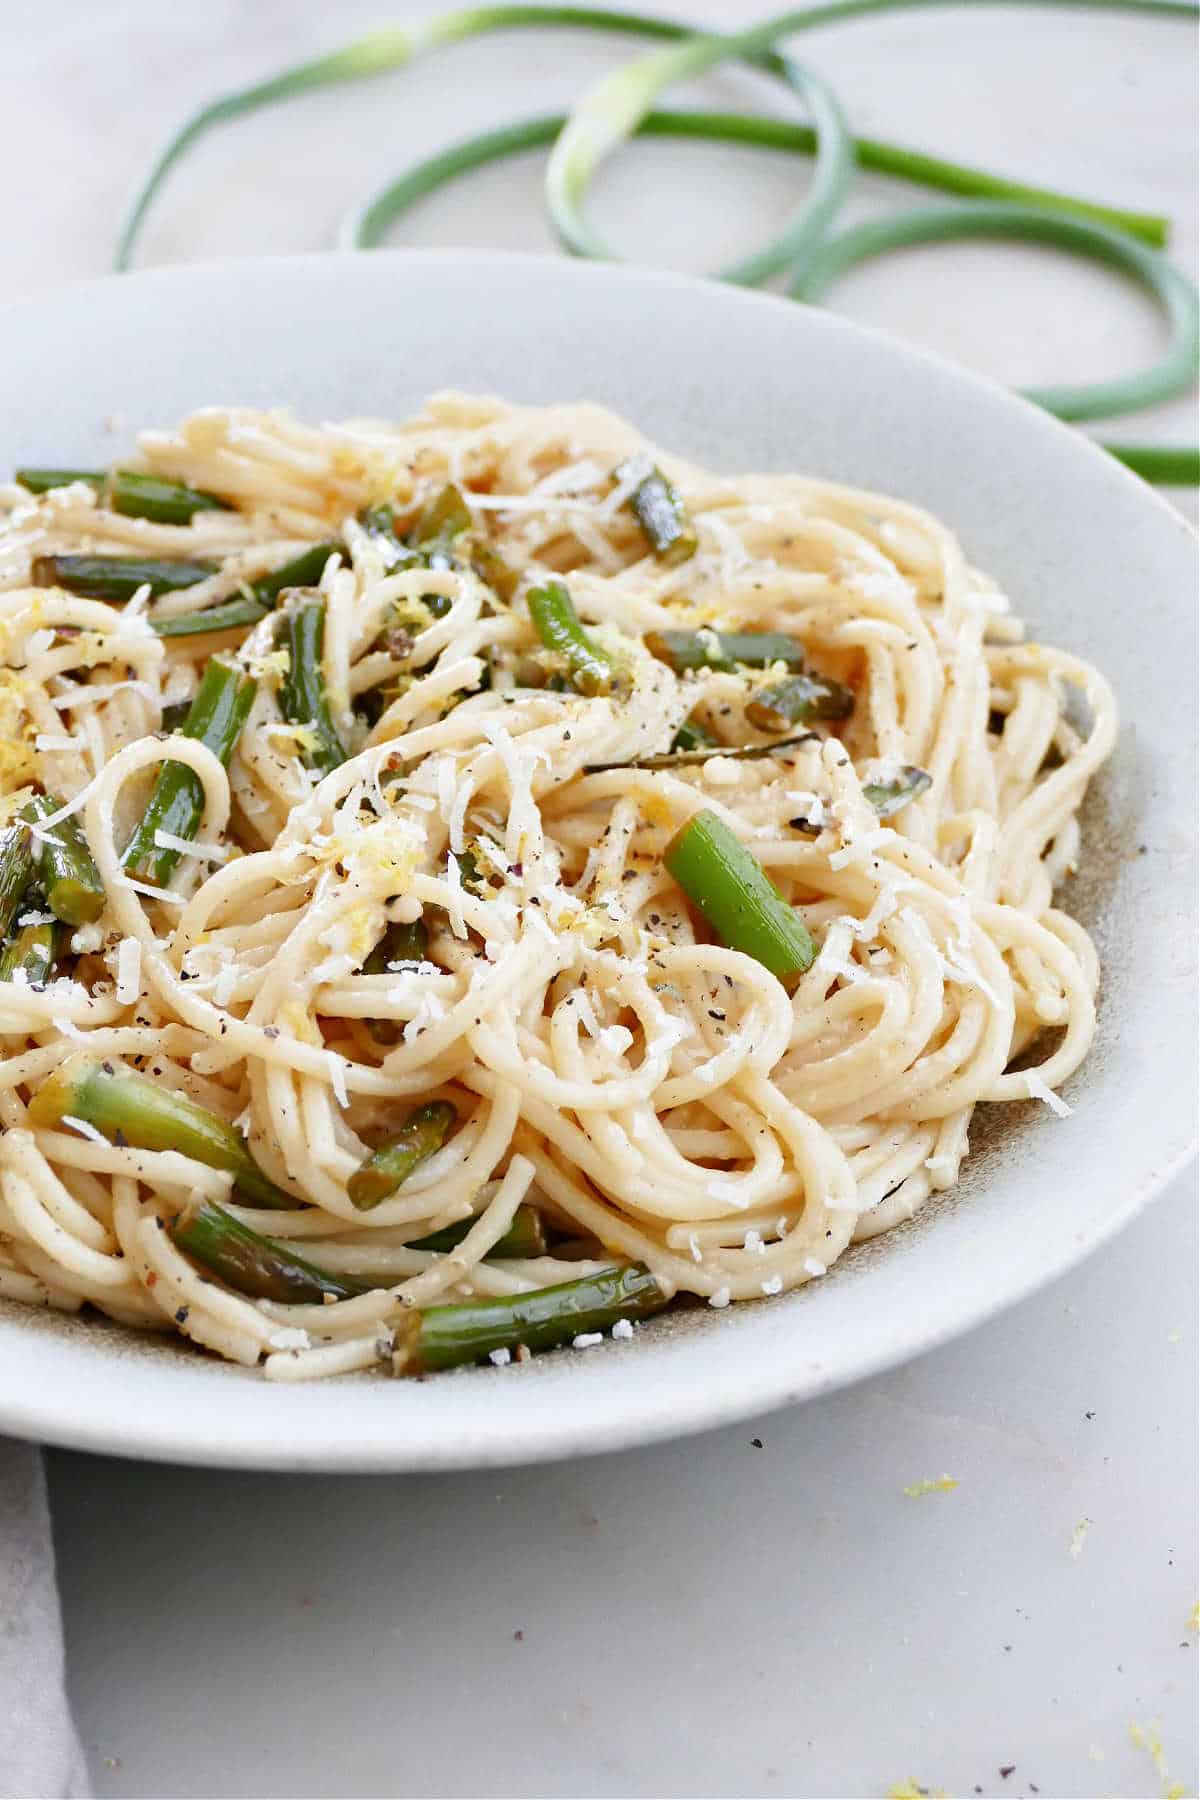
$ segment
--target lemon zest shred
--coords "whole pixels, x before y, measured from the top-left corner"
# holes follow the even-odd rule
[[[906,1496],[912,1498],[921,1497],[934,1492],[950,1492],[959,1485],[959,1480],[944,1473],[935,1479],[925,1478],[905,1487],[903,1491]]]

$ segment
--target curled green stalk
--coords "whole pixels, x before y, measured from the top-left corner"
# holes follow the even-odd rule
[[[649,53],[607,76],[590,91],[557,138],[546,170],[545,193],[549,215],[562,244],[576,255],[610,260],[614,253],[586,218],[582,206],[596,169],[636,128],[664,87],[703,71],[746,45],[750,56],[772,51],[772,41],[760,35],[752,45],[748,32],[737,39],[715,39],[703,34]],[[716,278],[739,285],[755,285],[782,268],[803,263],[822,241],[848,190],[854,160],[849,128],[835,95],[815,72],[773,52],[770,66],[800,94],[816,126],[816,167],[807,195],[787,228],[764,250],[716,272]]]
[[[731,672],[740,666],[763,669],[779,662],[790,670],[800,671],[803,667],[805,653],[803,644],[794,637],[779,632],[725,632],[708,629],[692,630],[669,629],[645,634],[645,646],[656,658],[667,663],[677,674],[704,669]]]
[[[789,987],[811,966],[816,951],[802,916],[784,900],[757,861],[718,815],[708,810],[698,813],[674,836],[663,857],[668,871],[705,918],[722,943],[755,959]]]
[[[413,1109],[404,1120],[396,1133],[374,1151],[348,1181],[347,1190],[352,1203],[360,1210],[370,1210],[392,1195],[424,1161],[441,1148],[457,1120],[456,1108],[447,1101],[434,1101]]]
[[[628,459],[612,472],[616,482],[637,481],[624,503],[634,515],[650,548],[657,559],[669,566],[674,566],[694,556],[698,547],[697,533],[680,495],[661,471],[645,457]]]
[[[1157,247],[1167,242],[1168,221],[1161,215],[1113,207],[874,139],[849,139],[833,97],[774,50],[777,40],[803,30],[902,6],[958,4],[963,0],[830,0],[779,16],[731,37],[697,34],[685,23],[589,7],[509,5],[470,8],[433,19],[412,32],[385,30],[219,98],[193,114],[171,138],[137,195],[119,238],[115,267],[127,268],[148,209],[172,166],[199,137],[222,122],[321,86],[383,73],[436,46],[497,29],[564,26],[625,32],[672,46],[616,72],[590,92],[572,115],[530,119],[462,142],[415,167],[376,196],[349,221],[344,241],[363,247],[376,242],[399,211],[450,178],[493,158],[556,140],[546,181],[551,213],[563,241],[580,254],[609,254],[582,215],[587,186],[600,161],[634,131],[741,141],[819,155],[817,178],[804,209],[779,240],[722,274],[730,280],[752,283],[791,260],[804,268],[813,259],[844,191],[851,153],[858,165],[977,200],[1016,202],[1037,210],[1038,234],[1050,238],[1054,222],[1091,222]],[[705,70],[732,55],[807,90],[819,127],[717,113],[691,114],[653,111],[652,100],[673,80]],[[1122,411],[1189,383],[1187,295],[1191,285],[1172,270],[1180,289],[1160,293],[1176,333],[1168,357],[1123,387],[1119,383],[1033,394],[1064,417],[1090,417],[1109,410],[1114,389]],[[1189,446],[1176,452],[1152,446],[1115,445],[1112,453],[1150,480],[1191,485],[1200,480],[1200,452]],[[1035,4],[1092,4],[1106,8],[1195,19],[1196,0],[1030,0]],[[96,479],[96,471],[26,471],[31,477]]]
[[[347,760],[348,753],[332,720],[324,677],[323,660],[326,602],[318,598],[297,603],[281,615],[276,642],[288,651],[288,669],[279,689],[279,702],[284,718],[306,729],[310,740],[301,747],[301,758],[306,766],[327,775]]]
[[[1039,236],[1052,238],[1055,217],[1098,225],[1158,250],[1167,244],[1170,223],[1164,216],[1110,206],[864,136],[852,145],[858,166],[975,201],[1012,203],[1035,212]],[[544,115],[473,136],[413,166],[348,215],[339,238],[345,248],[368,248],[378,244],[393,221],[408,208],[452,179],[499,158],[554,143],[568,123],[568,114]],[[632,129],[638,134],[729,141],[806,154],[816,149],[817,135],[808,125],[731,113],[656,111],[647,112]],[[1183,486],[1200,486],[1200,451],[1191,446],[1115,445],[1103,447],[1149,482]],[[1160,295],[1186,348],[1188,299],[1186,279],[1168,267],[1159,272],[1175,294]],[[869,240],[872,253],[915,240],[902,232],[894,241]],[[821,259],[817,250],[804,277],[820,279]],[[871,229],[887,239],[892,221],[886,218]],[[1186,362],[1185,353],[1176,365],[1182,385]],[[1155,379],[1172,379],[1170,366]]]
[[[40,495],[81,481],[91,487],[114,512],[163,524],[187,525],[198,511],[230,510],[230,503],[217,495],[160,477],[133,471],[90,471],[38,468],[24,468],[16,471],[14,479],[32,493]]]
[[[513,1353],[523,1346],[532,1352],[549,1349],[580,1336],[604,1331],[621,1320],[635,1320],[650,1316],[667,1306],[667,1298],[653,1276],[643,1266],[634,1264],[508,1298],[479,1300],[433,1307],[403,1316],[395,1331],[393,1371],[407,1375],[440,1370],[481,1360],[498,1352]]]
[[[678,81],[693,78],[729,59],[770,61],[773,68],[783,61],[774,50],[779,41],[815,27],[902,8],[963,4],[963,0],[821,0],[802,9],[790,10],[731,35],[699,34],[685,42],[649,53],[602,78],[586,93],[557,139],[546,170],[545,191],[550,216],[562,243],[578,255],[606,257],[611,253],[585,217],[584,203],[590,183],[602,163],[629,137],[663,91]],[[1101,8],[1196,18],[1195,0],[1094,0]],[[828,216],[792,259],[801,268],[824,234]],[[1034,4],[1084,5],[1093,0],[1030,0]],[[747,279],[736,271],[725,271],[725,279]],[[967,0],[971,4],[992,3],[988,0]]]
[[[173,1151],[204,1166],[230,1173],[235,1187],[256,1207],[291,1210],[300,1203],[272,1183],[255,1164],[244,1137],[230,1124],[183,1095],[128,1067],[83,1052],[72,1055],[41,1083],[27,1110],[34,1127],[50,1128],[75,1119],[95,1128],[115,1144],[153,1151]]]
[[[620,686],[618,672],[611,657],[593,641],[580,620],[566,586],[561,582],[552,580],[539,587],[530,589],[526,597],[529,613],[538,636],[545,648],[562,657],[574,686],[582,695],[595,696],[612,694]]]
[[[1108,443],[1102,446],[1113,457],[1148,482],[1166,486],[1192,487],[1200,486],[1200,447]]]
[[[105,890],[77,814],[59,820],[42,835],[34,838],[40,882],[49,909],[62,922],[75,927],[94,922],[102,913],[106,900]],[[51,794],[36,797],[23,811],[22,817],[35,826],[61,809],[62,802]]]
[[[332,1274],[297,1254],[291,1246],[258,1233],[210,1198],[193,1201],[170,1225],[170,1235],[177,1246],[193,1261],[201,1264],[237,1292],[250,1297],[292,1304],[311,1304],[348,1299],[371,1290],[366,1285],[347,1277]]]
[[[181,852],[177,847],[157,842],[158,832],[189,840],[194,839],[204,810],[204,788],[199,776],[186,763],[168,762],[161,767],[145,811],[122,856],[123,867],[138,878],[165,885],[177,865]],[[252,705],[257,685],[253,678],[216,657],[208,665],[179,734],[201,741],[227,768]]]
[[[321,87],[378,75],[401,67],[428,50],[495,30],[562,26],[620,33],[660,41],[676,41],[690,37],[693,28],[683,23],[597,7],[550,5],[509,4],[465,8],[440,15],[409,31],[391,28],[357,39],[332,52],[288,68],[267,79],[226,93],[192,113],[167,141],[134,199],[120,231],[113,268],[127,270],[151,205],[171,169],[197,140],[215,127],[247,113]]]
[[[827,241],[816,257],[797,275],[790,289],[793,297],[810,303],[819,300],[842,273],[867,259],[907,245],[967,237],[981,237],[1046,243],[1109,265],[1134,278],[1153,295],[1166,315],[1170,336],[1166,351],[1153,363],[1126,376],[1074,386],[1024,388],[1025,397],[1064,420],[1083,421],[1138,410],[1187,390],[1195,381],[1200,365],[1200,300],[1195,285],[1164,257],[1101,223],[1002,201],[967,205],[922,208],[896,213],[854,227]]]
[[[758,729],[771,732],[784,732],[796,724],[807,724],[817,720],[839,720],[848,717],[855,706],[854,694],[850,689],[833,680],[799,673],[779,683],[758,689],[745,708],[747,720]]]
[[[1011,200],[1094,219],[1161,249],[1168,240],[1169,221],[1162,215],[1112,207],[873,138],[861,137],[851,141],[858,168],[881,173],[938,191],[969,198]],[[569,118],[561,113],[535,117],[472,136],[410,167],[346,215],[339,232],[339,245],[349,250],[377,247],[397,217],[447,183],[494,160],[553,144]],[[635,135],[727,142],[811,156],[817,147],[817,133],[811,126],[780,119],[712,111],[653,110],[636,124]]]
[[[191,114],[167,141],[134,198],[120,232],[113,266],[119,270],[129,267],[149,210],[170,171],[192,145],[214,128],[258,109],[328,85],[376,76],[401,67],[428,49],[493,30],[562,26],[619,33],[673,44],[694,35],[690,25],[649,15],[578,6],[499,5],[464,9],[432,19],[411,33],[392,28],[355,40],[328,54],[287,68],[264,80],[223,94]],[[1002,177],[886,144],[858,140],[859,164],[966,194],[1025,199],[1100,218],[1155,243],[1165,242],[1166,222],[1162,217],[1103,207],[1064,194],[1005,181]],[[775,75],[783,76],[782,60],[769,50],[749,54],[745,59]],[[812,23],[843,15],[841,8],[813,8]],[[532,140],[542,144],[557,134],[563,121],[555,120],[545,135]],[[848,14],[880,5],[883,0],[847,9]],[[443,160],[461,158],[465,147],[460,145]],[[1187,7],[1178,0],[1165,10],[1187,12]],[[470,167],[502,151],[480,154]],[[817,146],[814,132],[811,141],[802,147],[810,151]],[[528,124],[506,130],[528,131]]]
[[[1184,390],[1194,382],[1200,355],[1200,307],[1193,284],[1180,272],[1127,237],[1127,220],[1107,220],[1093,208],[1059,204],[1032,206],[994,201],[958,210],[958,227],[939,208],[867,223],[824,245],[814,238],[797,262],[792,295],[808,301],[817,297],[839,269],[876,251],[959,232],[1032,237],[1098,257],[1134,274],[1153,291],[1168,314],[1173,338],[1166,354],[1149,368],[1127,378],[1080,387],[1030,390],[1026,396],[1064,419],[1092,418],[1139,408]],[[608,250],[584,219],[583,201],[593,173],[650,110],[655,98],[672,82],[697,75],[730,57],[762,57],[781,39],[815,26],[895,8],[960,3],[956,0],[830,0],[782,15],[727,38],[711,34],[644,57],[603,79],[583,98],[556,141],[547,170],[546,193],[553,221],[564,245],[581,255],[606,255]],[[1196,0],[1098,0],[1104,8],[1196,18]],[[1049,0],[1049,4],[1078,5],[1086,0]]]
[[[83,554],[54,554],[36,557],[31,565],[34,585],[59,588],[76,595],[120,604],[129,601],[143,586],[148,586],[152,596],[185,589],[206,580],[218,572],[218,565],[210,562]]]

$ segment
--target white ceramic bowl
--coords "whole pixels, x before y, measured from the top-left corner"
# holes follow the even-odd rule
[[[1158,496],[1077,435],[994,385],[820,311],[688,278],[545,258],[461,251],[244,261],[122,277],[38,297],[2,312],[5,369],[0,465],[110,463],[140,425],[166,424],[206,402],[285,405],[309,420],[405,413],[437,386],[492,391],[521,402],[594,398],[630,416],[652,439],[721,470],[796,470],[892,492],[934,510],[955,528],[972,559],[995,576],[1036,633],[1089,656],[1114,680],[1123,717],[1119,745],[1085,812],[1086,873],[1070,902],[1097,935],[1104,971],[1099,1035],[1087,1063],[1066,1089],[1074,1114],[1059,1120],[1038,1103],[979,1112],[965,1181],[909,1224],[844,1257],[828,1279],[764,1304],[664,1318],[628,1344],[406,1383],[362,1376],[283,1388],[167,1341],[0,1303],[0,1430],[98,1450],[179,1461],[312,1470],[424,1469],[528,1461],[610,1449],[708,1427],[842,1385],[937,1344],[1022,1297],[1105,1240],[1153,1197],[1191,1150],[1194,1094],[1195,542]]]

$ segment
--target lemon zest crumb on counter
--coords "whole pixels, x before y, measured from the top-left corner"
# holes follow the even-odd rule
[[[925,1478],[905,1487],[903,1491],[906,1496],[912,1498],[921,1497],[934,1492],[950,1492],[959,1485],[959,1480],[944,1473],[936,1478]]]

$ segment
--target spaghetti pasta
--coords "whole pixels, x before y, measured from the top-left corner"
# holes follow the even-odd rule
[[[1035,642],[938,520],[902,502],[793,475],[716,476],[651,449],[625,421],[589,404],[538,409],[441,394],[410,421],[309,428],[284,414],[212,409],[140,440],[140,472],[221,499],[175,524],[115,512],[97,481],[0,489],[3,830],[33,863],[68,820],[105,898],[98,919],[72,928],[48,910],[35,872],[9,930],[40,929],[39,956],[0,980],[0,1295],[169,1330],[276,1379],[441,1364],[456,1305],[470,1300],[472,1356],[500,1317],[518,1345],[522,1297],[574,1283],[562,1315],[589,1321],[606,1294],[623,1322],[680,1293],[720,1306],[795,1289],[959,1179],[975,1105],[1038,1098],[1053,1107],[1092,1039],[1099,965],[1086,932],[1053,904],[1055,887],[1081,855],[1077,809],[1117,730],[1111,689],[1088,663]],[[739,936],[737,905],[708,909],[670,873],[668,847],[701,814],[736,838],[797,928],[786,986]],[[65,557],[212,565],[186,588],[147,580],[123,606],[71,592]],[[314,548],[308,586],[279,590],[269,577]],[[542,1221],[532,1255],[512,1254],[518,1208]],[[660,544],[632,502],[652,474]],[[655,1281],[612,1283],[612,1265],[639,1264]]]

